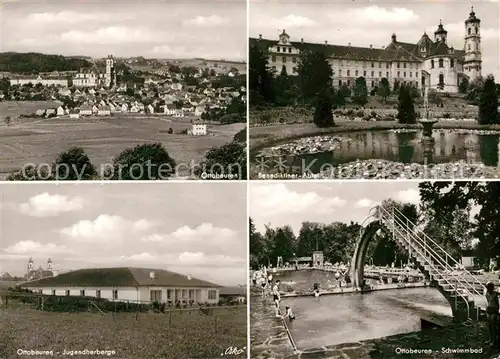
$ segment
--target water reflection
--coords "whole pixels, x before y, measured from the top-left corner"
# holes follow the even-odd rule
[[[312,154],[289,156],[287,165],[300,166],[304,163],[316,174],[324,164],[329,164],[335,166],[340,164],[358,160],[381,159],[397,162],[427,164],[436,163],[445,163],[461,161],[471,164],[482,164],[495,167],[499,165],[499,135],[479,135],[471,133],[461,133],[453,131],[433,131],[434,143],[422,142],[422,131],[408,132],[377,131],[343,134],[352,141],[339,143],[335,151]]]

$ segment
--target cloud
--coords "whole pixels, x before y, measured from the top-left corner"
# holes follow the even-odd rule
[[[83,209],[86,203],[82,197],[77,196],[72,198],[60,195],[52,195],[47,192],[31,197],[28,202],[20,204],[18,207],[19,212],[32,217],[52,217],[57,216],[62,213],[77,211]]]
[[[122,261],[131,261],[146,262],[155,261],[159,259],[155,256],[149,253],[145,252],[128,256],[121,256],[120,259]]]
[[[117,43],[140,43],[156,41],[158,38],[158,33],[151,30],[151,29],[140,27],[118,26],[112,26],[101,28],[92,31],[70,30],[59,35],[59,39],[64,42],[86,44],[114,45]]]
[[[355,203],[355,207],[358,208],[369,208],[373,207],[378,203],[368,198],[362,198]]]
[[[239,264],[245,265],[245,259],[222,255],[207,255],[202,252],[184,252],[178,255],[180,264],[191,265],[219,266],[233,266]]]
[[[62,24],[70,24],[94,22],[101,22],[123,20],[132,18],[130,15],[113,13],[114,14],[98,13],[90,13],[67,11],[63,11],[59,12],[54,12],[32,13],[27,16],[24,21],[32,26],[37,24],[42,25],[53,25],[57,23]]]
[[[348,19],[354,23],[358,22],[364,24],[368,23],[385,24],[396,24],[398,23],[403,24],[414,23],[419,20],[419,16],[411,10],[404,8],[396,7],[389,9],[377,6],[370,6],[360,9],[348,9],[347,14],[344,12],[332,16],[336,18],[341,15],[344,19]]]
[[[162,242],[167,243],[171,242],[188,241],[202,242],[208,240],[223,240],[221,241],[232,240],[236,236],[236,232],[228,228],[217,227],[210,223],[203,223],[194,228],[187,226],[183,226],[171,233],[167,234],[155,234],[144,237],[143,240],[147,242]]]
[[[405,190],[397,192],[395,196],[396,199],[404,203],[419,204],[420,202],[420,198],[419,191],[415,189],[407,189],[409,190]]]
[[[320,214],[329,213],[336,209],[345,205],[346,201],[338,197],[324,198],[319,195],[315,192],[298,192],[291,190],[284,184],[257,185],[251,187],[251,212],[259,216],[275,214],[279,212],[280,214],[305,213],[311,213]]]
[[[194,18],[186,20],[183,22],[184,26],[188,26],[209,27],[216,27],[221,26],[226,24],[230,21],[229,20],[216,15],[206,16],[198,16]]]
[[[49,243],[43,244],[42,243],[30,240],[21,241],[8,247],[4,249],[4,252],[10,254],[31,254],[36,253],[37,255],[42,254],[57,254],[68,253],[72,251],[67,248],[53,243]]]
[[[290,15],[277,19],[276,18],[273,22],[276,28],[294,28],[311,27],[319,25],[315,21],[303,16],[290,14]]]
[[[121,239],[125,234],[130,232],[135,233],[141,232],[154,227],[156,224],[145,219],[141,219],[136,221],[129,221],[119,216],[114,216],[105,214],[101,214],[94,221],[86,220],[82,220],[72,226],[62,229],[60,233],[73,239],[89,241],[98,241],[104,239]]]

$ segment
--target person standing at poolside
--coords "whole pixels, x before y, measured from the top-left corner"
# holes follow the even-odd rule
[[[273,296],[273,300],[275,304],[275,315],[277,318],[281,318],[280,311],[280,301],[281,299],[279,291],[280,280],[277,280],[274,285],[272,290]]]
[[[490,341],[491,345],[496,346],[499,344],[498,339],[498,323],[499,301],[498,294],[495,290],[494,285],[491,281],[486,285],[487,313],[488,325],[490,337]]]

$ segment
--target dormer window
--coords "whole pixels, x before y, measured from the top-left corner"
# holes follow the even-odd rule
[[[277,52],[280,52],[280,47],[277,47]]]

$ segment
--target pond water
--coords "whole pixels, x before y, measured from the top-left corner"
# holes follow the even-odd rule
[[[451,317],[451,310],[445,298],[434,288],[413,288],[408,289],[380,291],[362,294],[326,295],[318,298],[308,297],[284,298],[282,302],[283,306],[290,305],[296,317],[295,321],[289,323],[289,328],[298,350],[383,337],[391,335],[420,331],[421,327],[420,317],[433,315]],[[262,352],[265,340],[264,335],[277,335],[275,322],[273,328],[263,329],[263,322],[272,323],[272,302],[264,304],[262,298],[256,297],[251,299],[251,316],[252,348],[258,343]],[[274,347],[274,351],[287,351],[282,357],[289,354],[290,346],[286,347],[284,341]]]
[[[286,166],[302,168],[308,168],[314,173],[319,173],[325,165],[335,166],[359,160],[379,159],[408,164],[412,163],[425,164],[437,164],[463,161],[468,164],[482,164],[486,166],[499,167],[499,143],[500,135],[487,133],[456,130],[433,130],[434,143],[422,143],[422,130],[404,132],[390,131],[373,131],[338,134],[332,137],[343,137],[342,141],[336,141],[334,149],[325,152],[307,153],[307,149],[301,148],[301,154],[284,155],[281,159],[286,162]]]

